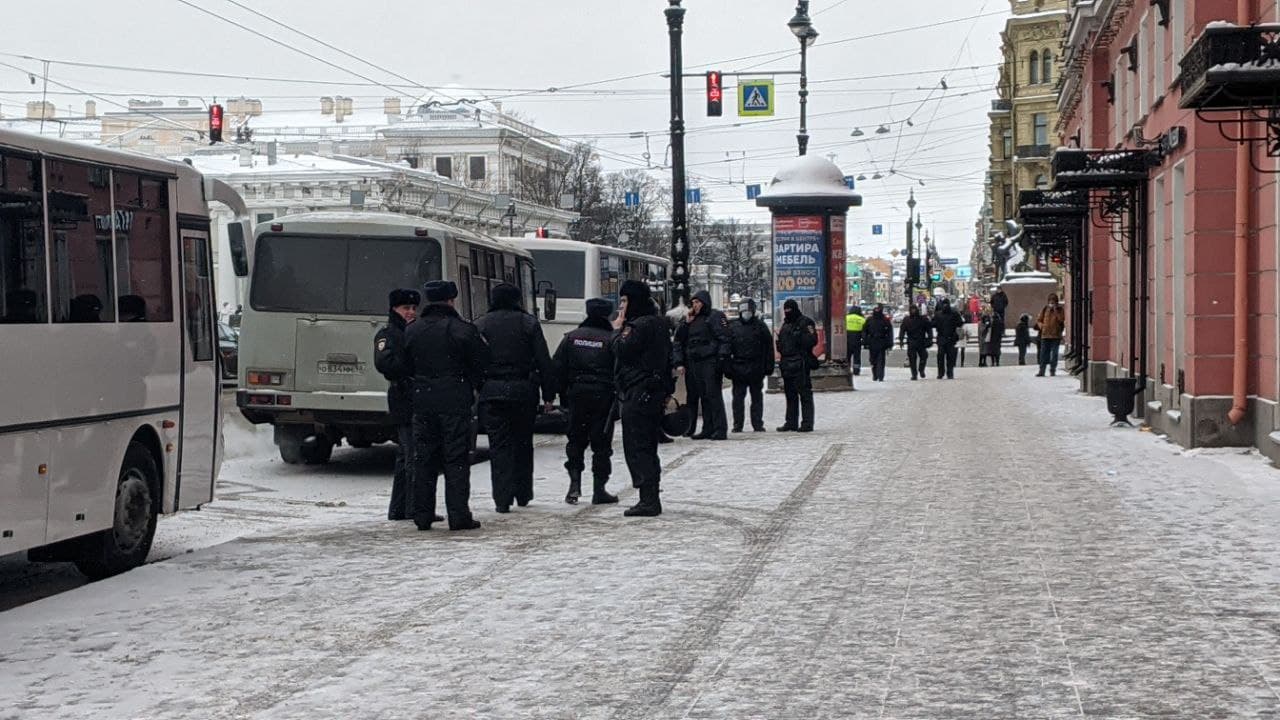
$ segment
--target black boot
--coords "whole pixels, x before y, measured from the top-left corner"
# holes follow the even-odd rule
[[[574,505],[578,504],[579,499],[581,496],[582,474],[582,470],[569,470],[570,484],[568,492],[565,497],[566,504]]]
[[[623,512],[625,517],[649,517],[661,515],[662,510],[659,498],[659,494],[655,483],[651,481],[643,484],[639,488],[640,502]]]
[[[608,477],[594,477],[592,504],[614,504],[618,502],[618,497],[607,492],[606,486],[608,481]]]

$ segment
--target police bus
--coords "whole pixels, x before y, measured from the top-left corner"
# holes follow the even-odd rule
[[[146,561],[159,515],[210,502],[221,453],[220,392],[208,201],[221,201],[241,219],[247,215],[243,202],[226,184],[204,178],[189,165],[0,129],[0,555],[27,550],[32,560],[72,560],[92,578],[118,573]]]
[[[539,299],[531,253],[508,242],[422,218],[377,212],[319,212],[283,216],[257,226],[254,231],[248,301],[241,322],[237,405],[250,423],[274,425],[275,442],[285,463],[323,464],[342,440],[357,448],[394,440],[397,435],[387,412],[387,383],[373,364],[373,336],[388,319],[387,294],[396,287],[421,289],[428,281],[444,279],[458,283],[457,311],[469,321],[487,312],[490,287],[503,282],[521,287],[525,307],[534,312],[540,298],[546,316],[555,317],[556,293],[548,288]]]

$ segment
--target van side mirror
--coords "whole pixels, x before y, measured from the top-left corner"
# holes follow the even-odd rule
[[[543,295],[543,312],[544,320],[549,322],[555,320],[556,316],[557,294],[555,290],[551,288],[545,288]]]
[[[238,277],[247,277],[249,273],[249,267],[244,224],[238,221],[227,224],[228,239],[234,273]]]

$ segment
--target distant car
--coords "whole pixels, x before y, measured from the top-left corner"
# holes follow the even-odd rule
[[[219,352],[221,359],[221,377],[224,385],[234,385],[237,379],[238,369],[238,352],[239,330],[227,324],[219,322],[218,327]]]

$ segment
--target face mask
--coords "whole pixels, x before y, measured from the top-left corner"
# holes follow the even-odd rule
[[[751,321],[754,317],[754,311],[742,311],[741,316],[744,320]]]

